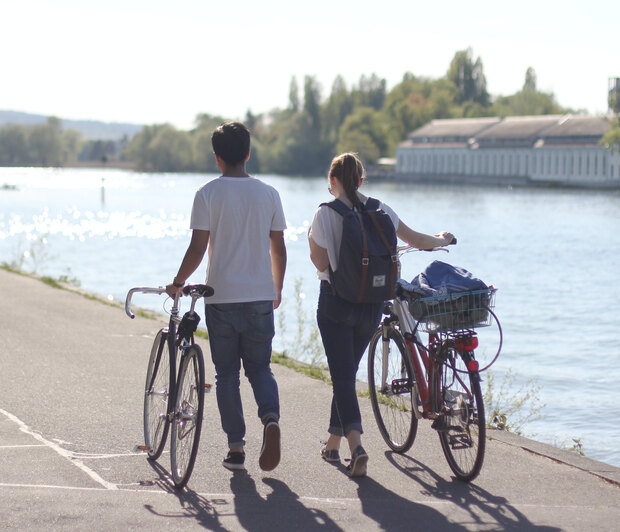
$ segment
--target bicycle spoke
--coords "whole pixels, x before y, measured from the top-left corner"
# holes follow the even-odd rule
[[[202,359],[202,354],[198,346],[191,346],[183,356],[180,369],[175,411],[172,430],[172,437],[171,460],[173,479],[177,488],[183,487],[187,482],[192,472],[199,444],[204,402],[204,363]]]
[[[381,326],[370,342],[368,376],[370,397],[377,424],[384,439],[390,448],[398,452],[406,452],[411,446],[415,438],[417,427],[417,419],[413,414],[413,398],[416,396],[412,371],[402,337],[391,329],[387,338],[383,338],[383,330]]]
[[[459,479],[469,481],[478,475],[482,466],[485,444],[485,428],[484,409],[478,376],[474,373],[470,374],[466,372],[466,366],[458,353],[452,352],[442,367],[441,374],[441,413],[443,417],[444,425],[439,434],[444,453],[451,468]]]

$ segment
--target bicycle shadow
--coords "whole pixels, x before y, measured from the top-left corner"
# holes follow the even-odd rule
[[[203,528],[214,531],[219,531],[224,532],[228,530],[220,522],[219,517],[225,515],[231,515],[218,510],[217,506],[222,506],[222,508],[229,504],[228,501],[217,499],[210,500],[204,497],[187,487],[182,490],[175,489],[173,485],[168,471],[158,463],[149,461],[152,468],[157,474],[159,478],[151,483],[164,491],[177,497],[180,507],[179,512],[169,513],[158,512],[152,504],[144,504],[145,509],[154,515],[160,517],[186,519],[192,519]]]
[[[449,520],[444,514],[430,507],[404,498],[375,481],[371,476],[350,479],[358,484],[358,496],[362,506],[362,513],[376,522],[382,530],[388,530],[392,532],[418,530],[438,530],[465,531],[466,528]]]
[[[467,483],[454,478],[449,481],[440,476],[420,462],[407,455],[403,455],[386,450],[385,455],[388,461],[403,473],[419,484],[423,489],[422,494],[426,494],[438,499],[453,503],[467,512],[471,518],[467,522],[478,528],[487,528],[492,527],[501,530],[512,529],[546,531],[550,532],[562,530],[556,527],[536,525],[529,521],[527,517],[514,507],[510,505],[505,497],[493,495],[474,483]]]
[[[263,478],[263,482],[272,488],[272,492],[264,498],[258,493],[254,479],[245,471],[234,472],[229,483],[234,496],[235,514],[244,530],[255,532],[271,532],[297,530],[316,530],[342,532],[341,528],[324,511],[305,506],[300,500],[299,496],[294,492],[282,481],[272,478]]]

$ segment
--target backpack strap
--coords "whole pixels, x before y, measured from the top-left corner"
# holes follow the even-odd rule
[[[334,210],[342,216],[343,216],[352,211],[352,209],[348,207],[345,203],[338,199],[332,200],[334,201],[321,203],[319,206],[327,206]]]
[[[380,204],[379,200],[371,197],[368,197],[365,205],[366,209],[371,210],[375,210],[379,209],[380,205]]]

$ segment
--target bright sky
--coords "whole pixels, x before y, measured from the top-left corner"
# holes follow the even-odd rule
[[[153,124],[167,121],[182,129],[190,128],[197,114],[203,112],[241,119],[249,108],[255,114],[287,106],[290,80],[294,75],[302,88],[304,75],[315,75],[327,97],[334,79],[340,73],[350,86],[362,76],[374,73],[387,80],[388,90],[400,81],[405,72],[433,78],[443,77],[455,52],[472,46],[474,57],[481,57],[489,91],[493,95],[511,95],[522,87],[527,67],[532,66],[537,73],[539,90],[553,92],[560,104],[593,113],[607,112],[607,78],[620,75],[620,2],[616,0],[525,0],[505,2],[490,0],[420,2],[415,0],[383,0],[379,2],[340,0],[297,2],[290,0],[0,0],[0,109],[52,115],[70,119],[88,119]]]

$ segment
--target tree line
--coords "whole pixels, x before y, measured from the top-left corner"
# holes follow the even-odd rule
[[[374,164],[382,157],[393,157],[397,145],[412,131],[435,118],[446,118],[554,114],[569,111],[557,103],[553,94],[539,91],[536,86],[536,73],[531,67],[527,71],[522,89],[511,96],[489,97],[482,59],[474,57],[471,48],[455,53],[445,76],[438,79],[416,76],[409,72],[404,74],[402,81],[388,91],[385,80],[374,74],[361,76],[358,82],[349,87],[341,76],[336,77],[327,96],[323,96],[323,88],[314,76],[305,76],[301,87],[295,76],[290,81],[288,107],[257,115],[247,111],[244,121],[253,134],[253,147],[249,167],[250,172],[273,173],[288,175],[322,175],[334,155],[346,151],[357,151],[366,164]],[[148,126],[133,138],[126,151],[127,155],[140,169],[150,171],[186,171],[217,172],[210,144],[211,130],[223,121],[224,117],[201,114],[196,119],[195,127],[188,131],[181,131],[168,124]]]
[[[522,88],[515,94],[493,98],[489,95],[482,62],[469,48],[455,53],[444,76],[435,80],[406,72],[401,81],[388,91],[385,80],[374,74],[361,76],[358,82],[349,87],[341,75],[336,77],[327,96],[315,76],[306,75],[301,86],[295,76],[290,80],[288,106],[255,115],[249,109],[243,120],[252,132],[252,154],[247,169],[253,173],[274,173],[286,175],[323,175],[333,155],[346,151],[356,151],[367,165],[372,165],[382,157],[393,157],[397,145],[412,131],[435,118],[448,118],[558,114],[571,111],[557,104],[554,94],[538,91],[535,69],[527,68]],[[127,143],[105,146],[102,141],[85,143],[71,131],[58,131],[58,119],[50,119],[46,125],[29,128],[14,125],[0,128],[0,165],[31,164],[62,165],[77,160],[100,160],[123,158],[133,162],[138,170],[158,172],[218,172],[210,142],[211,131],[228,118],[204,113],[198,115],[191,130],[180,130],[169,124],[147,125]],[[14,145],[19,145],[24,158],[16,161]],[[50,138],[49,144],[41,142],[40,137]]]
[[[46,166],[57,167],[69,165],[78,162],[91,162],[104,163],[108,161],[125,159],[124,150],[130,141],[126,136],[116,141],[108,140],[84,140],[81,133],[72,129],[63,129],[61,120],[55,117],[49,117],[45,123],[27,126],[22,124],[10,124],[0,127],[0,166]]]

